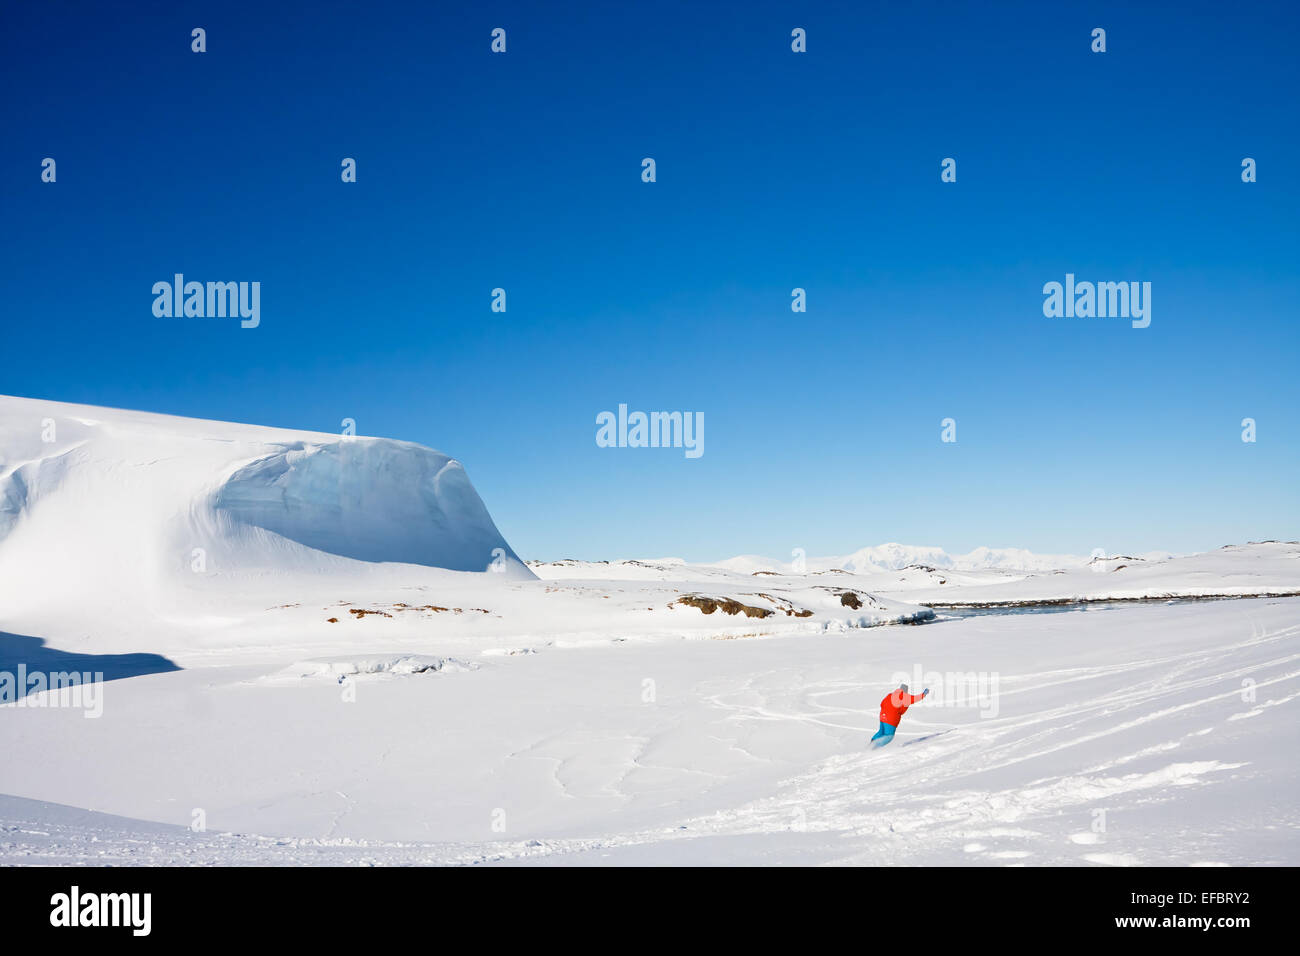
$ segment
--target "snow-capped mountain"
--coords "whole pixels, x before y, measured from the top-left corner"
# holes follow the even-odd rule
[[[922,568],[958,571],[977,571],[1036,572],[1086,567],[1096,560],[1109,560],[1104,556],[1038,554],[1024,549],[979,547],[965,554],[950,554],[940,547],[906,545],[892,542],[863,548],[846,555],[804,558],[803,564],[810,570],[841,570],[861,574],[901,570],[905,568]],[[795,556],[785,561],[754,555],[743,555],[718,562],[717,566],[737,571],[789,571],[796,560]],[[1137,561],[1154,561],[1165,560],[1173,556],[1171,552],[1150,552],[1128,558]]]

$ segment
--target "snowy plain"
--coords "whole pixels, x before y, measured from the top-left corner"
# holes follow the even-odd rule
[[[1279,542],[1234,545],[1202,554],[1068,557],[982,549],[967,556],[890,544],[828,559],[737,558],[705,566],[669,560],[520,562],[454,459],[410,443],[210,422],[0,397],[0,669],[104,671],[101,717],[53,703],[49,690],[0,708],[0,863],[540,864],[896,863],[978,865],[1299,864],[1300,544]],[[907,714],[893,746],[869,750],[879,701],[901,677],[936,691]],[[1003,613],[963,616],[948,607],[1008,604]],[[1014,605],[1072,602],[1050,615]]]

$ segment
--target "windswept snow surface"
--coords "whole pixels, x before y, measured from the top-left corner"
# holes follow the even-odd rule
[[[1300,863],[1300,790],[1294,758],[1300,739],[1300,597],[1279,597],[955,618],[943,604],[1210,594],[1286,595],[1300,591],[1300,545],[1268,542],[1177,558],[1110,559],[1045,570],[1029,560],[914,565],[910,548],[849,571],[833,562],[688,564],[678,559],[518,563],[457,464],[422,446],[0,398],[0,681],[19,670],[104,672],[96,709],[37,690],[0,709],[0,863],[512,863],[1217,864]],[[868,751],[879,701],[900,679],[936,693],[910,711],[890,748]]]
[[[623,643],[479,659],[479,668],[375,676],[351,689],[310,673],[296,683],[269,665],[216,664],[110,683],[100,719],[60,709],[0,711],[6,740],[0,790],[26,799],[0,799],[0,863],[805,863],[1007,865],[1296,864],[1300,859],[1300,788],[1294,756],[1300,747],[1300,598],[1125,607],[1117,610],[962,619],[928,625],[751,640]],[[898,676],[915,670],[938,696],[909,710],[894,745],[868,750],[879,698]],[[970,697],[982,677],[998,679],[996,699]],[[113,820],[73,811],[76,806],[119,816]],[[206,832],[186,829],[201,811]]]

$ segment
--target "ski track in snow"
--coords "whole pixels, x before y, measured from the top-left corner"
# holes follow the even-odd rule
[[[954,733],[946,742],[897,758],[891,748],[833,759],[812,774],[785,782],[783,794],[691,823],[716,833],[764,832],[798,819],[802,825],[852,831],[856,837],[883,838],[884,850],[857,851],[836,862],[886,864],[903,835],[913,853],[917,843],[940,843],[994,835],[1041,837],[1036,829],[1014,831],[979,829],[980,823],[1022,823],[1148,791],[1162,791],[1156,799],[1174,800],[1168,788],[1211,784],[1212,776],[1241,768],[1247,764],[1216,760],[1173,762],[1152,772],[1106,775],[1118,766],[1180,749],[1185,741],[1214,731],[1208,727],[1089,766],[1077,773],[1034,779],[1025,786],[990,793],[961,788],[971,777],[1034,761],[1100,738],[1115,737],[1117,747],[1133,729],[1241,697],[1240,678],[1254,675],[1257,689],[1298,686],[1300,670],[1286,667],[1300,660],[1300,652],[1235,666],[1231,663],[1242,651],[1278,645],[1296,647],[1299,624],[1208,652],[1200,650],[1127,664],[1018,675],[1012,694],[1079,683],[1082,702],[931,733],[929,724],[912,718],[922,707],[912,709],[903,725],[922,732],[922,740]],[[741,720],[819,720],[808,713],[781,713],[769,707],[715,701]],[[962,851],[992,860],[1029,858],[1040,850],[989,851],[982,843],[968,842]],[[1085,685],[1113,674],[1143,678],[1093,697]],[[1297,700],[1299,691],[1225,718],[1233,722]],[[1083,854],[1084,862],[1135,866],[1139,861],[1129,854]],[[1104,839],[1099,833],[1073,833],[1068,839],[1077,844],[1094,844]],[[885,769],[871,763],[887,754],[895,761]],[[1043,862],[1069,863],[1059,852]],[[859,781],[872,782],[869,798]],[[1228,689],[1202,695],[1210,687]],[[1191,693],[1194,699],[1170,703]]]
[[[1005,674],[999,715],[980,718],[973,708],[912,707],[891,747],[867,751],[881,679],[828,677],[822,662],[806,663],[802,637],[767,643],[764,665],[742,675],[705,675],[692,685],[680,710],[653,711],[633,734],[593,713],[542,732],[503,753],[488,776],[502,782],[527,764],[540,769],[552,793],[533,790],[535,802],[569,805],[583,817],[588,835],[538,835],[437,842],[365,839],[347,835],[345,825],[373,795],[369,777],[383,778],[396,742],[351,769],[364,794],[342,785],[303,786],[289,802],[327,805],[319,837],[271,837],[239,833],[192,833],[186,827],[104,816],[12,798],[0,798],[0,863],[174,863],[372,865],[767,861],[879,865],[902,862],[978,865],[1093,865],[1294,863],[1300,838],[1291,758],[1300,696],[1300,601],[1289,599],[1266,608],[1281,625],[1247,639],[1223,640],[1239,627],[1249,601],[1182,610],[1151,654],[1120,640],[1103,660]],[[716,788],[741,797],[698,814],[676,814]],[[927,633],[962,641],[962,626],[986,635],[996,630],[985,622],[941,625]],[[1170,652],[1170,634],[1204,614],[1189,648]],[[648,802],[657,824],[620,828],[621,817]],[[1075,615],[1072,637],[1094,639],[1097,616]],[[648,661],[675,655],[680,643],[638,648]],[[560,656],[627,653],[615,647],[551,652]],[[1255,702],[1242,701],[1245,679],[1254,680]],[[829,757],[801,761],[798,754],[830,750]],[[858,645],[844,639],[838,648],[853,656]],[[1106,812],[1105,828],[1093,826],[1098,809]],[[1143,615],[1149,628],[1152,608],[1124,613]],[[928,632],[898,628],[899,638]],[[481,671],[454,676],[475,681]]]

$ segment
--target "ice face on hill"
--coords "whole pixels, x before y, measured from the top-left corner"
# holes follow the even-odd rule
[[[42,489],[56,487],[61,482],[68,463],[68,452],[50,457],[27,462],[6,471],[0,461],[0,542],[5,538],[35,498],[39,497]]]
[[[499,532],[460,463],[440,452],[409,442],[276,429],[0,396],[0,604],[68,605],[94,594],[152,606],[181,588],[210,587],[212,574],[226,579],[319,571],[348,575],[353,562],[392,562],[465,572],[505,571],[503,579],[532,577]]]
[[[219,487],[213,498],[214,510],[240,524],[260,528],[324,552],[371,562],[392,561],[464,571],[484,571],[495,561],[517,559],[496,528],[460,463],[437,451],[416,445],[383,439],[344,439],[322,445],[296,442],[241,467]]]

